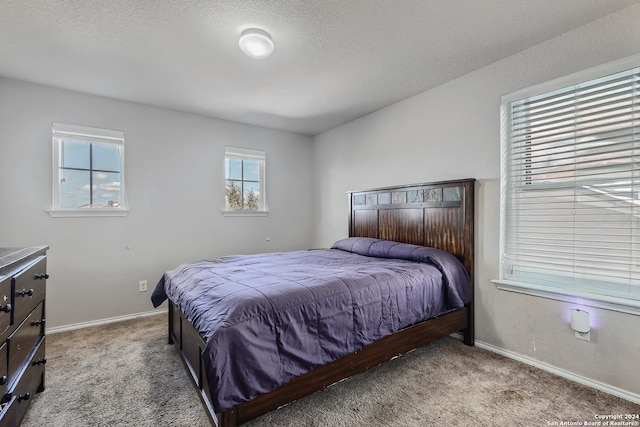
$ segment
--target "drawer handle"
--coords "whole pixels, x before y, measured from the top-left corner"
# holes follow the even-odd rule
[[[42,320],[39,320],[31,322],[31,326],[39,326],[45,324],[45,319],[40,319]]]
[[[0,312],[4,312],[7,313],[11,312],[12,308],[11,304],[7,304],[6,306],[0,306]]]
[[[25,296],[33,296],[34,291],[33,289],[29,289],[29,290],[24,289],[16,292],[16,295],[24,297]]]
[[[42,359],[33,361],[32,364],[32,366],[37,366],[42,364],[46,364],[47,363],[47,359],[45,358]]]
[[[0,378],[0,385],[5,385],[7,382],[7,376],[5,375],[1,377]]]
[[[49,277],[49,275],[45,273],[39,273],[34,276],[35,279],[38,280],[48,279]]]
[[[17,397],[17,401],[20,402],[23,400],[29,400],[30,396],[30,393],[26,393],[22,395],[20,395]]]

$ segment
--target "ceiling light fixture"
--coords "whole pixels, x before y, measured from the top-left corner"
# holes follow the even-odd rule
[[[255,28],[251,28],[243,31],[239,40],[240,49],[251,58],[260,59],[268,57],[273,52],[274,46],[270,34],[263,30]]]

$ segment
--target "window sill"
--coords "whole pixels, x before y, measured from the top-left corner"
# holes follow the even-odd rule
[[[630,314],[635,315],[640,315],[640,301],[620,297],[601,295],[586,292],[574,291],[564,291],[560,289],[548,286],[536,285],[508,280],[499,279],[490,281],[495,284],[498,289],[513,292],[568,302],[598,308]]]
[[[261,217],[266,216],[268,215],[268,211],[248,211],[250,210],[243,211],[239,210],[235,211],[229,211],[223,210],[225,211],[222,211],[223,216],[236,217]]]
[[[128,209],[64,209],[62,210],[49,210],[47,211],[50,216],[54,218],[81,217],[123,217],[128,215]]]

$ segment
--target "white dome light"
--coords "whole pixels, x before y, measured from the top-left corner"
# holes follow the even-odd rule
[[[248,56],[257,59],[267,58],[273,52],[274,46],[270,34],[263,30],[252,28],[243,31],[239,40],[240,49]]]

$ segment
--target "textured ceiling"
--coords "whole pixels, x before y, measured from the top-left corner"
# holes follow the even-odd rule
[[[314,135],[465,74],[638,2],[638,0],[110,0],[0,0],[0,76],[204,115]],[[276,46],[273,56],[262,60],[249,59],[238,48],[237,41],[242,30],[255,26],[270,32]]]

